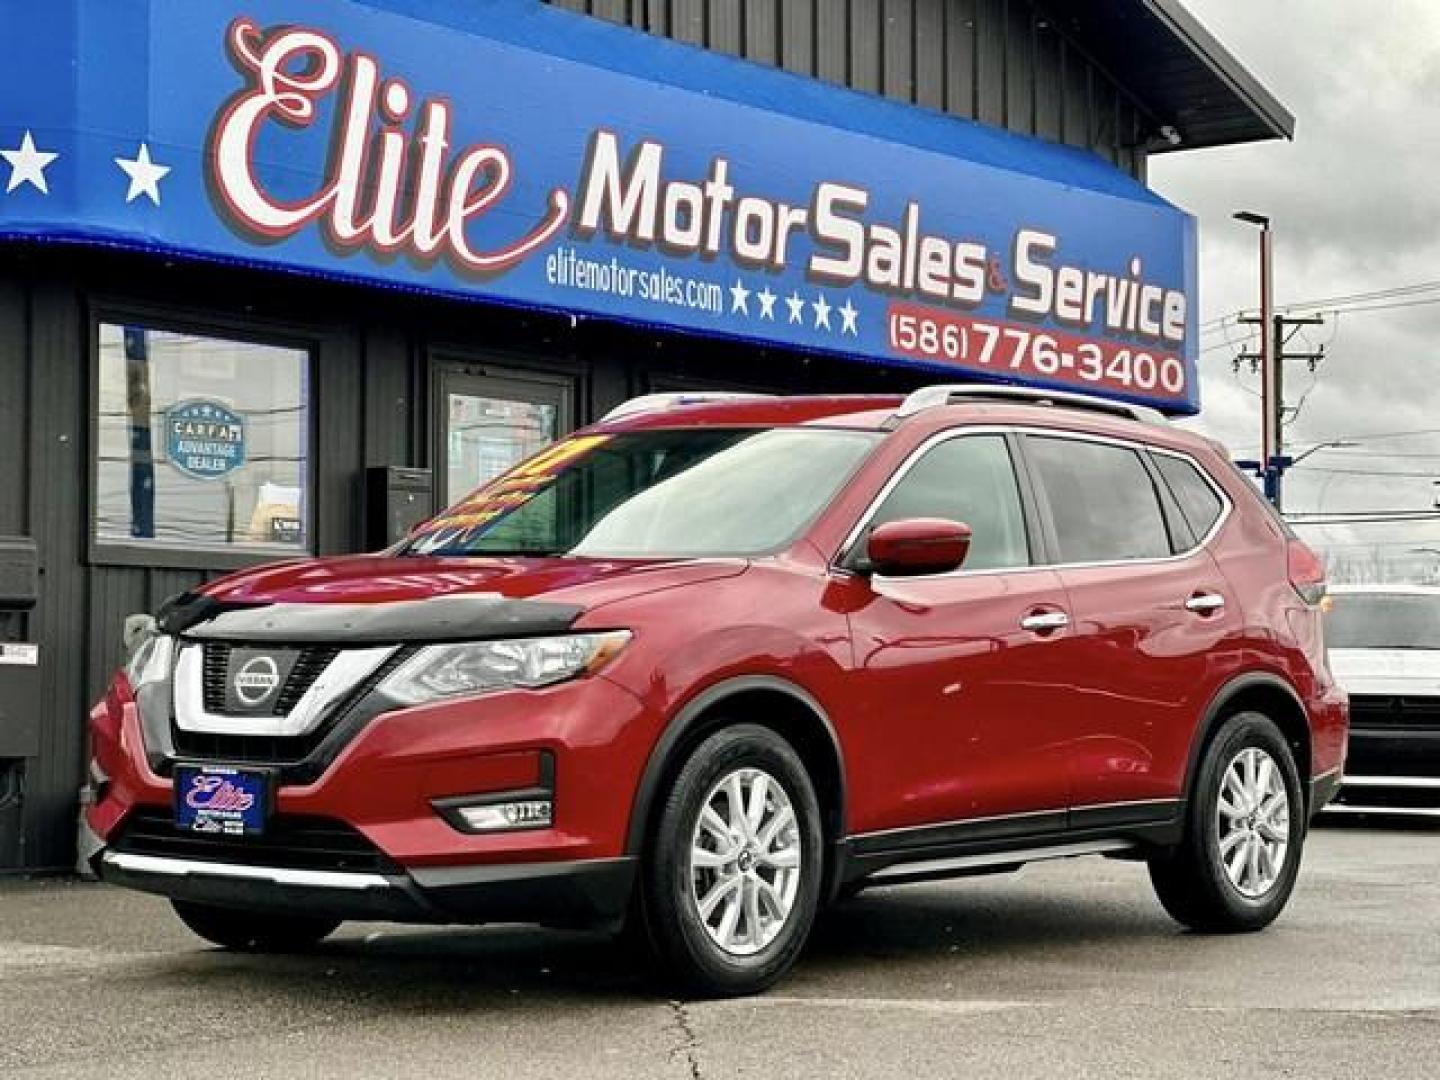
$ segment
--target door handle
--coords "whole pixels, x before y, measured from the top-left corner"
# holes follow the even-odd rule
[[[1223,596],[1217,593],[1209,592],[1195,593],[1185,601],[1184,606],[1189,611],[1205,614],[1217,611],[1223,608],[1225,604],[1225,600]]]
[[[1040,633],[1061,629],[1069,625],[1069,617],[1064,611],[1046,611],[1031,613],[1020,620],[1020,627],[1025,630]]]

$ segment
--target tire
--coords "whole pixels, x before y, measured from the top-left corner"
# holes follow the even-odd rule
[[[1149,862],[1150,878],[1162,905],[1173,918],[1196,931],[1216,933],[1253,932],[1268,926],[1282,911],[1293,892],[1303,853],[1307,815],[1299,777],[1290,747],[1275,724],[1262,713],[1250,711],[1235,714],[1224,722],[1205,749],[1187,805],[1184,838],[1175,850]],[[1283,809],[1278,797],[1284,791]]]
[[[775,983],[794,963],[813,925],[824,869],[824,842],[818,802],[804,765],[791,746],[775,732],[757,725],[739,724],[710,735],[690,754],[667,792],[642,863],[640,900],[647,938],[662,975],[684,995],[718,997],[756,993]],[[740,787],[740,813],[731,815],[733,784]],[[752,803],[759,788],[761,803]],[[754,807],[759,828],[749,812]]]
[[[342,920],[284,914],[280,915],[220,907],[183,900],[171,900],[172,906],[179,919],[196,935],[214,944],[230,950],[256,952],[295,952],[307,950],[336,930]]]

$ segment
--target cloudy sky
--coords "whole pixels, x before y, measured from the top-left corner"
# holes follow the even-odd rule
[[[1287,402],[1302,407],[1285,434],[1296,450],[1342,438],[1356,446],[1319,451],[1292,474],[1285,497],[1290,511],[1431,508],[1440,468],[1440,186],[1440,4],[1432,0],[1187,0],[1188,6],[1297,117],[1296,141],[1158,156],[1152,160],[1151,182],[1159,191],[1200,218],[1203,427],[1243,456],[1256,456],[1259,437],[1258,382],[1245,367],[1237,376],[1231,365],[1249,329],[1214,321],[1257,303],[1257,232],[1229,217],[1235,209],[1249,209],[1272,216],[1276,233],[1276,303],[1295,303],[1428,284],[1434,288],[1356,304],[1322,303],[1297,314],[1343,309],[1294,343],[1305,352],[1324,344],[1327,359],[1313,377],[1301,363],[1287,367]]]

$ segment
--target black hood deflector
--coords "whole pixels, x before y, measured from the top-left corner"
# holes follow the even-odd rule
[[[161,631],[194,639],[246,643],[329,644],[369,645],[448,642],[513,637],[529,637],[567,632],[584,610],[582,606],[487,595],[449,595],[416,600],[364,604],[310,603],[233,604],[186,592],[162,607],[158,620]]]

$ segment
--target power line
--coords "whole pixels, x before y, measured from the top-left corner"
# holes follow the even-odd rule
[[[1332,308],[1336,306],[1383,300],[1398,296],[1412,296],[1416,294],[1440,290],[1440,280],[1362,292],[1343,294],[1275,305],[1274,311],[1281,312],[1304,308]],[[1242,309],[1208,320],[1199,327],[1201,332],[1223,328],[1226,323],[1235,324],[1240,317],[1249,313],[1249,309]],[[1424,303],[1440,302],[1440,300],[1429,300]]]
[[[1363,306],[1354,306],[1327,308],[1319,308],[1318,310],[1335,314],[1355,314],[1376,311],[1382,311],[1440,304],[1440,297],[1371,304]]]
[[[1440,428],[1426,428],[1424,429],[1413,429],[1400,431],[1354,434],[1340,436],[1336,439],[1348,441],[1362,441],[1367,440],[1374,441],[1401,438],[1440,435]]]
[[[1337,468],[1298,462],[1292,469],[1307,469],[1314,472],[1321,472],[1333,475],[1342,475],[1378,477],[1440,479],[1440,470],[1424,472],[1379,470],[1368,470]]]
[[[1365,450],[1361,448],[1353,448],[1361,452],[1349,455],[1358,457],[1363,456],[1390,459],[1414,459],[1433,460],[1440,459],[1440,453],[1419,453]],[[1347,449],[1352,448],[1323,447],[1322,450],[1346,454]]]
[[[1293,302],[1276,306],[1276,310],[1292,310],[1297,308],[1326,307],[1334,305],[1385,299],[1395,296],[1409,295],[1440,290],[1440,280],[1376,290],[1339,295],[1310,300]]]

